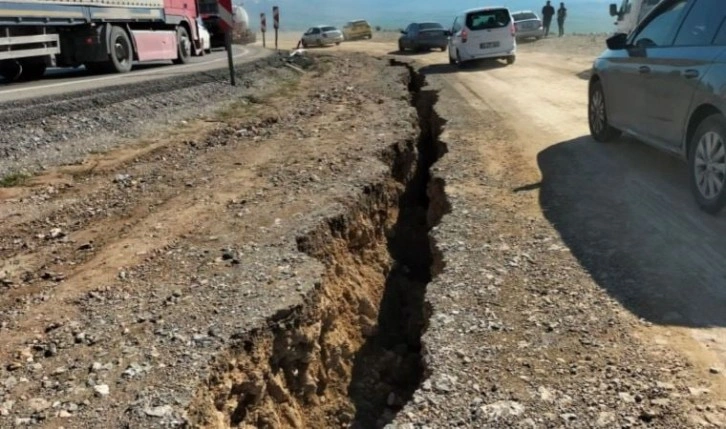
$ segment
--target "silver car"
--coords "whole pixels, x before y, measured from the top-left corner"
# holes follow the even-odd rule
[[[538,40],[544,37],[544,32],[543,23],[536,13],[530,10],[523,10],[521,11],[513,12],[512,15],[514,22],[516,33],[516,37],[519,39],[529,39],[533,38]]]
[[[315,26],[317,27],[312,27],[305,32],[302,38],[302,44],[305,48],[313,46],[339,45],[344,39],[342,32],[333,26]]]
[[[697,203],[705,212],[716,214],[726,205],[726,24],[726,11],[723,0],[664,0],[628,35],[619,33],[607,40],[608,49],[595,61],[589,86],[588,116],[591,135],[597,141],[604,142],[616,139],[624,132],[652,145],[686,159],[689,165],[689,182]]]

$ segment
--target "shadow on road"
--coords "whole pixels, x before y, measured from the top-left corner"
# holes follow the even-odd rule
[[[402,51],[398,50],[396,50],[388,52],[388,55],[409,56],[420,56],[427,55],[431,54],[435,52],[440,52],[440,50],[421,50],[417,51],[409,50]]]
[[[694,203],[687,181],[687,167],[684,162],[635,141],[625,140],[612,144],[598,144],[586,136],[551,146],[537,155],[542,177],[540,203],[547,219],[554,225],[577,259],[588,270],[599,285],[634,314],[653,323],[694,327],[726,327],[726,224],[723,216],[713,217],[701,212]]]
[[[438,64],[428,65],[421,68],[420,72],[425,75],[445,74],[456,73],[462,73],[482,71],[497,69],[508,67],[505,62],[498,60],[480,60],[476,61],[468,62],[462,67],[456,65],[444,64]]]

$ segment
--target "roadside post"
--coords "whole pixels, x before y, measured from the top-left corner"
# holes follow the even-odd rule
[[[277,6],[273,6],[273,16],[275,35],[275,48],[277,51],[278,47],[278,41],[279,19],[279,7]]]
[[[225,31],[225,43],[227,52],[230,77],[230,82],[232,86],[236,86],[232,47],[232,33],[234,26],[232,0],[218,0],[219,7],[218,9],[220,17],[220,22],[221,26]]]
[[[267,47],[266,46],[266,42],[265,38],[266,32],[266,18],[265,13],[261,13],[260,16],[260,25],[262,36],[262,40],[263,48]]]

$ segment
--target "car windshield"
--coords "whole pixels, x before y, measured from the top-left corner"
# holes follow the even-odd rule
[[[508,9],[492,9],[490,10],[483,10],[469,13],[466,17],[466,24],[469,29],[474,31],[478,30],[491,29],[506,27],[510,22],[510,15]]]
[[[320,29],[324,32],[336,31],[337,29],[335,27],[331,26],[325,26],[327,27],[323,27]]]
[[[522,21],[527,20],[538,19],[536,15],[534,13],[530,12],[524,12],[522,13],[517,13],[513,14],[513,19],[516,21]]]
[[[440,29],[444,29],[443,28],[440,24],[436,23],[421,23],[423,24],[419,24],[419,29],[422,30]]]

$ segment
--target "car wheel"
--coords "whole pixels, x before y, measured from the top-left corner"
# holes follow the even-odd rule
[[[441,46],[443,47],[440,47],[441,52],[445,52],[447,51],[447,47],[445,46]]]
[[[302,47],[304,48],[308,48],[308,43],[304,41],[302,43]]]
[[[588,104],[588,119],[591,136],[598,142],[606,142],[611,141],[619,137],[621,132],[610,125],[607,116],[606,101],[602,85],[599,81],[595,81],[591,85]]]
[[[726,119],[719,114],[706,118],[698,127],[691,141],[689,149],[689,164],[691,187],[698,204],[703,211],[712,214],[718,214],[726,204]]]
[[[515,55],[511,55],[506,58],[506,63],[509,65],[511,65],[515,63],[516,57]]]
[[[401,43],[399,40],[398,45],[398,51],[402,53],[405,51],[402,41]]]

